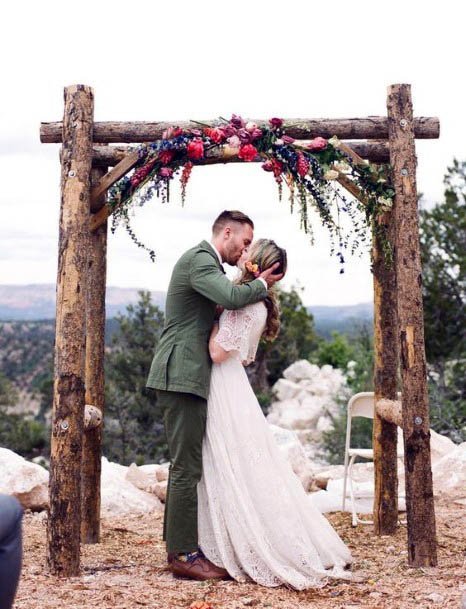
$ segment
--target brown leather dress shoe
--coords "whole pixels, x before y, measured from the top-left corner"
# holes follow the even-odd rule
[[[225,569],[218,567],[206,558],[198,553],[187,555],[187,558],[182,559],[178,556],[169,555],[168,560],[169,568],[175,576],[181,577],[185,577],[198,580],[219,579],[228,579],[229,577],[228,573]]]

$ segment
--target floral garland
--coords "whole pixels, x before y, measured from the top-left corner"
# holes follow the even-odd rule
[[[193,166],[203,160],[209,153],[227,146],[238,150],[238,157],[247,162],[255,161],[259,157],[264,159],[262,169],[273,174],[277,183],[281,200],[283,181],[288,185],[291,212],[298,201],[301,228],[313,238],[308,216],[309,209],[315,209],[331,236],[331,253],[336,254],[343,266],[345,249],[354,254],[367,239],[367,228],[372,226],[381,238],[385,261],[392,262],[391,248],[381,223],[373,222],[377,217],[391,209],[394,195],[388,176],[388,166],[354,162],[335,135],[328,140],[318,136],[304,145],[284,133],[283,119],[271,118],[268,126],[259,128],[257,124],[247,121],[234,114],[230,120],[220,119],[214,127],[198,123],[199,128],[187,130],[174,126],[164,131],[162,139],[149,144],[142,144],[138,148],[139,159],[132,174],[124,177],[110,189],[108,204],[113,214],[112,233],[121,221],[134,242],[149,252],[151,259],[155,260],[155,252],[140,242],[130,226],[129,212],[136,205],[142,206],[156,194],[164,203],[169,201],[171,180],[181,171],[181,197],[184,205],[187,185]],[[335,187],[335,181],[343,175],[359,189],[359,198],[348,197]],[[341,212],[348,214],[352,224],[352,231],[344,230],[340,221]]]

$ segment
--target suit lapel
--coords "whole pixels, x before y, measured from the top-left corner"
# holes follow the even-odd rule
[[[199,247],[207,251],[212,255],[216,262],[218,267],[221,271],[221,272],[225,274],[225,271],[215,251],[212,246],[208,241],[204,240],[199,244]]]

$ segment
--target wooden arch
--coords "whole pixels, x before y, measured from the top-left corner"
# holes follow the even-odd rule
[[[170,122],[93,122],[94,91],[84,84],[66,87],[63,122],[41,124],[41,142],[61,144],[61,202],[57,285],[55,363],[50,476],[50,502],[47,537],[47,562],[52,573],[64,576],[78,575],[80,565],[80,542],[97,543],[100,536],[101,425],[84,424],[85,405],[90,404],[104,411],[104,343],[107,219],[110,212],[104,201],[108,188],[135,166],[137,154],[127,147],[107,145],[159,140]],[[386,224],[395,255],[394,268],[387,268],[383,263],[378,240],[373,240],[374,261],[375,387],[376,401],[396,400],[398,370],[402,386],[402,424],[404,436],[409,565],[436,565],[436,538],[430,451],[429,418],[425,358],[417,202],[415,138],[439,138],[438,118],[413,118],[410,84],[396,84],[388,87],[387,116],[345,119],[285,119],[284,132],[298,140],[336,136],[344,141],[354,159],[367,159],[373,162],[390,162],[395,193],[394,207],[379,220]],[[396,424],[376,413],[373,434],[375,479],[374,526],[376,534],[393,534],[398,524],[396,450]],[[227,149],[207,156],[200,164],[238,162],[237,150]],[[354,182],[341,183],[358,196]],[[193,123],[176,123],[186,129],[198,127]]]

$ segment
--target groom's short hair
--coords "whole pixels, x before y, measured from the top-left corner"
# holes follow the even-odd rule
[[[212,233],[215,235],[219,233],[227,224],[231,222],[235,222],[243,224],[249,224],[253,230],[254,228],[254,224],[250,217],[240,211],[236,210],[225,210],[217,217],[213,224],[212,229]]]

